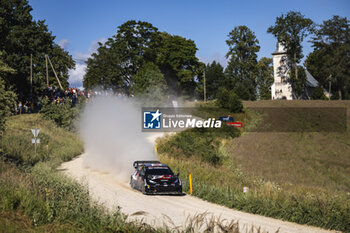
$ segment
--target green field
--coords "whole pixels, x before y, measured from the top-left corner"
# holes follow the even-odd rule
[[[183,132],[171,137],[160,139],[159,144],[161,161],[167,163],[177,171],[181,172],[185,185],[185,190],[189,191],[187,175],[191,173],[194,180],[194,195],[210,201],[248,212],[264,215],[304,224],[319,226],[324,228],[341,230],[346,232],[350,231],[350,137],[349,130],[343,132],[255,132],[254,128],[259,127],[259,122],[265,117],[273,121],[279,121],[280,114],[276,113],[270,116],[263,116],[247,109],[245,116],[237,115],[237,119],[246,121],[245,128],[241,130],[241,136],[232,138],[214,137],[212,147],[207,146],[207,153],[219,156],[220,163],[213,164],[205,160],[203,155],[196,153],[191,154],[187,153],[189,147],[195,142],[199,142],[208,136],[203,134]],[[346,107],[348,128],[349,129],[350,101],[258,101],[254,102],[244,102],[245,108],[264,107]],[[242,193],[243,187],[249,187],[249,191],[246,195]],[[202,103],[202,112],[207,112],[204,107]],[[212,107],[212,103],[208,103],[208,107]],[[221,143],[216,142],[219,138]]]

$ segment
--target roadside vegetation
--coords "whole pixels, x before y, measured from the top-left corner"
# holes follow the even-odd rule
[[[83,152],[83,144],[75,134],[57,126],[54,122],[43,119],[42,114],[25,114],[8,118],[6,130],[1,140],[0,183],[0,228],[8,232],[100,232],[156,232],[157,230],[147,225],[135,222],[126,222],[127,217],[116,209],[114,213],[108,213],[90,198],[87,188],[68,178],[58,171],[57,167],[63,162],[71,159]],[[31,143],[31,128],[40,128],[39,137],[41,141],[37,148],[37,155],[34,154],[34,147]]]
[[[206,200],[240,210],[299,223],[317,226],[328,229],[333,229],[350,232],[350,155],[349,132],[295,132],[291,133],[265,132],[249,132],[258,126],[263,117],[252,110],[246,110],[245,114],[237,115],[237,120],[247,119],[247,126],[241,130],[241,136],[233,135],[229,137],[224,133],[214,135],[209,132],[197,132],[185,131],[172,136],[162,138],[158,143],[159,160],[170,165],[175,172],[179,172],[184,184],[184,191],[189,192],[188,176],[191,172],[193,179],[193,195],[197,196]],[[348,108],[348,125],[350,106],[348,102],[310,101],[260,101],[258,102],[244,102],[245,107],[325,107],[334,106]],[[207,155],[216,154],[218,163],[214,163],[206,159],[207,157],[190,149],[208,138],[209,133],[211,142],[206,141],[202,144],[207,144],[204,151]],[[200,110],[203,116],[212,110],[207,110],[202,102]],[[248,193],[243,193],[243,187],[249,187]],[[212,108],[212,103],[208,103],[208,109]],[[279,115],[271,116],[278,120]]]

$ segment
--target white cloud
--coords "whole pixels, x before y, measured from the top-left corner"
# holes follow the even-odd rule
[[[76,87],[81,88],[82,86],[82,81],[84,76],[86,72],[86,67],[87,67],[85,63],[77,63],[75,69],[73,69],[69,70],[69,78],[68,82],[69,82],[71,87]]]
[[[59,41],[58,44],[61,48],[66,49],[67,49],[69,43],[70,43],[67,39],[63,39]]]
[[[76,51],[74,53],[73,58],[76,62],[76,66],[75,69],[73,69],[69,70],[69,82],[71,87],[76,87],[81,88],[82,86],[83,78],[86,72],[87,65],[86,65],[85,61],[90,57],[92,53],[96,52],[99,46],[97,42],[104,43],[107,41],[105,38],[99,38],[99,39],[92,41],[89,48],[87,53],[80,52]]]

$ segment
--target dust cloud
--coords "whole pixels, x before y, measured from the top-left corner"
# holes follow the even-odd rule
[[[138,106],[132,99],[125,100],[112,96],[105,97],[97,97],[87,104],[82,114],[79,128],[85,147],[84,166],[88,167],[92,169],[110,173],[123,181],[127,181],[133,170],[133,161],[138,160],[153,160],[157,159],[152,144],[146,140],[148,133],[141,133],[141,106]]]

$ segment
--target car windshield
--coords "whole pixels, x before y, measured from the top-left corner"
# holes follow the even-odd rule
[[[168,168],[150,168],[146,170],[146,175],[173,175],[172,171]]]

